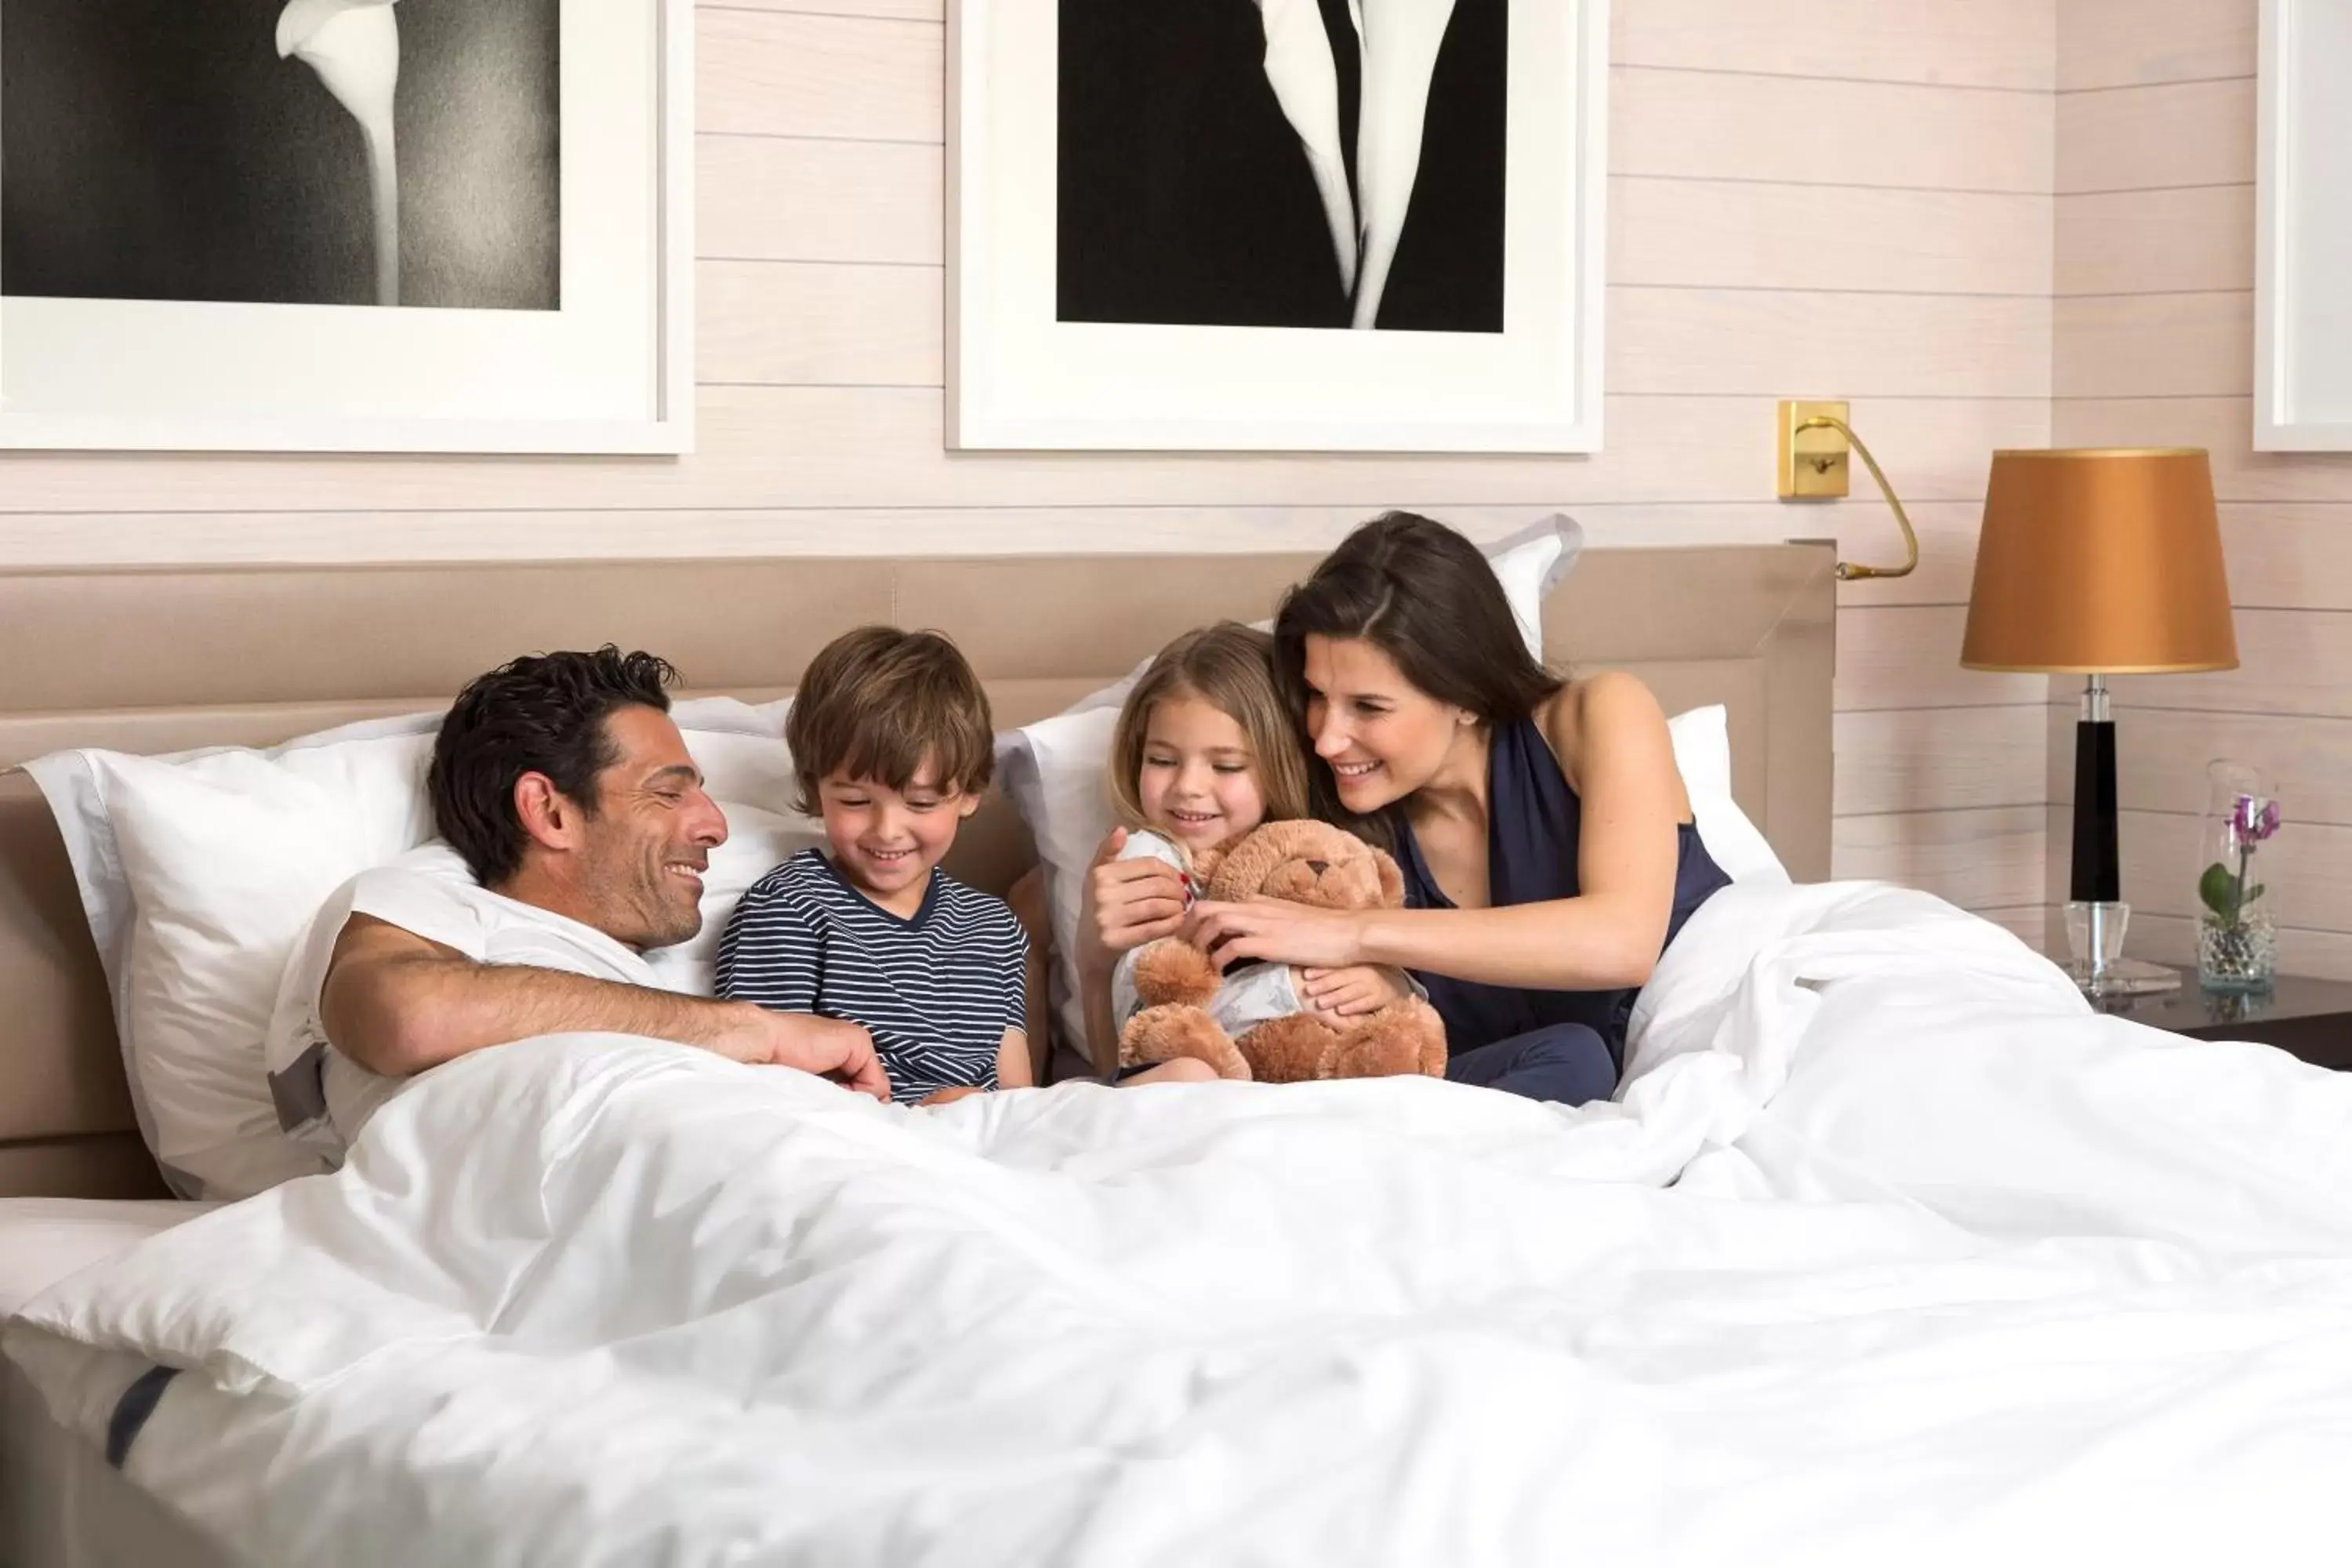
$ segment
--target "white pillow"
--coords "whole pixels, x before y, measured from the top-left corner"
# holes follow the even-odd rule
[[[396,734],[285,752],[226,752],[174,762],[90,751],[71,755],[106,814],[87,837],[103,837],[121,887],[101,899],[121,920],[112,937],[118,965],[110,974],[115,1017],[142,1132],[173,1188],[184,1196],[237,1197],[322,1167],[280,1139],[262,1074],[261,1045],[278,977],[309,916],[352,873],[393,858],[430,836],[423,781],[432,738]]]
[[[1768,841],[1746,816],[1733,797],[1727,709],[1711,704],[1673,717],[1668,726],[1676,764],[1689,796],[1699,837],[1712,859],[1735,882],[1788,886],[1791,879]]]
[[[43,792],[64,838],[101,963],[110,987],[117,984],[135,910],[129,886],[121,872],[107,806],[93,773],[80,760],[97,752],[68,750],[22,764]],[[708,698],[675,703],[670,714],[683,732],[782,737],[791,699],[753,706],[731,698]],[[446,709],[352,722],[301,737],[257,753],[272,759],[311,748],[398,735],[433,735],[440,726]],[[215,747],[155,755],[147,761],[177,764],[222,753],[252,753],[249,748]],[[714,798],[755,800],[766,798],[743,781],[732,778],[712,782]]]
[[[1000,736],[998,757],[999,781],[1031,829],[1045,897],[1051,941],[1049,992],[1057,1035],[1054,1055],[1058,1058],[1066,1047],[1083,1055],[1084,1026],[1076,956],[1079,917],[1088,868],[1115,819],[1108,789],[1108,759],[1123,698],[1117,703],[1087,705],[1015,731],[1019,743],[1007,746]]]
[[[1040,863],[1053,941],[1050,990],[1062,1045],[1073,1045],[1085,1036],[1076,959],[1077,925],[1086,872],[1113,822],[1107,780],[1110,742],[1118,710],[1151,661],[1148,657],[1124,678],[1086,697],[1055,717],[998,734],[996,751],[1002,784],[1028,825]],[[1572,567],[1582,548],[1581,531],[1573,520],[1557,514],[1485,549],[1532,656],[1543,658],[1541,615],[1544,600]]]
[[[344,879],[424,845],[434,832],[423,780],[440,715],[422,714],[344,727],[266,752],[226,748],[152,759],[92,750],[53,754],[26,764],[58,817],[108,979],[131,1096],[142,1137],[182,1196],[236,1197],[324,1167],[280,1136],[265,1079],[262,1043],[282,971],[314,911]],[[795,781],[781,731],[785,707],[713,699],[678,704],[673,711],[731,827],[705,879],[703,932],[655,963],[667,983],[707,994],[719,933],[744,889],[781,858],[822,837],[822,827],[790,810]]]

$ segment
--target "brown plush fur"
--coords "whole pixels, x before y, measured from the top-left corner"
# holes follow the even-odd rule
[[[1139,993],[1156,1003],[1180,1003],[1204,1007],[1216,993],[1220,978],[1215,966],[1204,951],[1188,943],[1161,942],[1151,944],[1139,954],[1135,977]]]
[[[1150,945],[1139,954],[1134,978],[1143,1007],[1125,1026],[1120,1040],[1122,1062],[1140,1066],[1190,1056],[1203,1060],[1223,1077],[1274,1082],[1417,1073],[1441,1077],[1447,1060],[1443,1023],[1426,1003],[1411,995],[1364,1016],[1336,1024],[1308,1012],[1270,1020],[1230,1039],[1205,1007],[1217,990],[1218,972],[1205,952],[1171,938]],[[1392,858],[1343,830],[1314,820],[1266,824],[1226,847],[1194,856],[1192,868],[1210,900],[1238,902],[1268,897],[1324,908],[1352,910],[1400,907],[1403,903],[1402,879]]]

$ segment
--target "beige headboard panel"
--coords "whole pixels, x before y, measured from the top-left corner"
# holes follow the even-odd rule
[[[1000,726],[1039,718],[1118,677],[1183,628],[1220,616],[1258,619],[1314,562],[1309,555],[1127,556],[914,560],[827,559],[124,571],[0,574],[0,769],[61,747],[97,746],[150,753],[207,744],[273,742],[356,717],[435,707],[473,675],[518,652],[610,642],[663,652],[698,691],[764,696],[788,689],[816,648],[845,628],[873,620],[939,627],[954,636],[989,686]],[[1834,594],[1829,547],[1793,544],[1589,552],[1546,607],[1547,650],[1575,668],[1629,668],[1649,679],[1670,712],[1713,700],[1729,706],[1737,795],[1800,879],[1825,877],[1829,862]],[[145,1195],[162,1189],[133,1131],[107,997],[63,849],[42,801],[23,773],[0,773],[0,1193]],[[1025,831],[1005,802],[993,799],[959,841],[953,868],[978,884],[1001,889],[1032,858]]]

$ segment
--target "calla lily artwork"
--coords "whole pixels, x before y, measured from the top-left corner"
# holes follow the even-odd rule
[[[377,305],[396,306],[399,302],[399,199],[394,109],[399,73],[399,38],[394,0],[290,0],[278,17],[275,43],[278,58],[297,59],[310,68],[360,127],[367,157],[373,210]]]
[[[1361,251],[1351,324],[1359,330],[1373,326],[1414,192],[1433,70],[1454,7],[1454,0],[1349,0],[1363,57],[1363,92],[1358,135]]]
[[[1062,0],[1060,14],[1060,320],[1179,324],[1496,333],[1502,332],[1511,47],[1519,5],[1494,0]]]
[[[1316,0],[1260,0],[1266,37],[1265,73],[1276,96],[1305,149],[1332,229],[1342,288],[1350,295],[1353,328],[1373,327],[1418,175],[1432,76],[1455,0],[1349,0],[1352,34],[1340,43],[1356,53],[1362,90],[1355,140],[1360,202],[1349,193],[1339,142],[1338,75],[1330,38]]]
[[[957,0],[949,65],[952,154],[946,446],[957,450],[1588,454],[1601,449],[1607,260],[1609,0]]]
[[[0,216],[0,268],[11,294],[51,298],[352,307],[352,331],[386,331],[380,307],[406,307],[399,332],[421,331],[417,310],[561,310],[563,268],[564,62],[611,57],[628,74],[652,53],[640,29],[610,21],[583,25],[576,51],[565,49],[567,0],[0,0],[0,42],[7,46],[7,85],[0,113],[8,200]],[[597,93],[576,93],[577,121],[598,123]],[[612,17],[650,0],[600,0],[590,11]],[[691,0],[658,0],[691,16]]]
[[[1339,79],[1330,40],[1317,0],[1259,0],[1265,37],[1265,75],[1284,114],[1300,140],[1323,205],[1331,235],[1341,288],[1353,295],[1362,247],[1342,144]]]
[[[0,410],[0,449],[677,454],[693,445],[695,0],[0,0],[1,277],[8,286],[7,399]],[[785,16],[751,25],[801,47]],[[1255,26],[1255,0],[1224,0]]]

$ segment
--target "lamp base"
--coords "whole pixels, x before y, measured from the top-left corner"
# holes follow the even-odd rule
[[[2069,960],[2060,965],[2088,997],[2152,994],[2179,989],[2182,984],[2179,973],[2168,967],[2128,958],[2117,958],[2095,973],[2086,960]]]
[[[2069,957],[2062,966],[2087,996],[2108,996],[2147,994],[2178,989],[2181,983],[2179,973],[2169,968],[2124,957],[2121,952],[2131,906],[2116,900],[2076,900],[2064,907]]]

